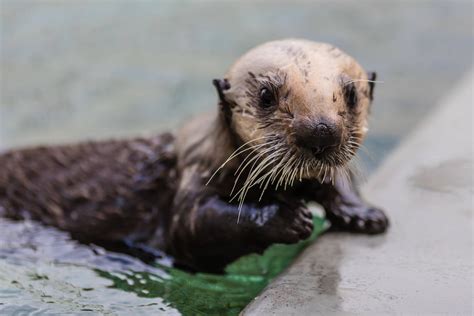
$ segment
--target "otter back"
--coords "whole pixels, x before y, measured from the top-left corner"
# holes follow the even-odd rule
[[[147,238],[161,222],[166,221],[170,205],[175,191],[176,161],[173,136],[168,133],[151,138],[139,138],[130,140],[90,142],[74,145],[39,147],[11,151],[0,155],[0,214],[11,218],[20,219],[29,218],[70,231],[75,238],[84,240],[105,241],[128,237],[135,239]]]

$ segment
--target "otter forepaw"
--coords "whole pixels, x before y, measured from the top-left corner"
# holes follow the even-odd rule
[[[379,234],[385,232],[389,225],[389,221],[383,210],[367,205],[345,205],[341,204],[329,212],[327,212],[327,216],[332,225],[333,230],[345,231],[368,234]]]
[[[303,240],[309,238],[313,230],[313,216],[311,212],[306,208],[301,208],[303,209],[298,210],[296,215],[294,219],[291,224],[290,228],[298,234],[299,240]]]
[[[281,210],[269,224],[266,228],[266,237],[269,238],[272,243],[280,243],[291,244],[308,238],[311,234],[313,230],[313,225],[312,214],[305,206],[301,206],[294,209],[288,210]]]

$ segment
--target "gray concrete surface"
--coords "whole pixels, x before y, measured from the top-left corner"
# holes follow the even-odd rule
[[[365,196],[371,201],[387,209],[391,218],[392,225],[387,235],[374,237],[341,234],[327,234],[306,250],[292,266],[266,289],[245,311],[245,315],[299,315],[364,314],[383,315],[392,314],[415,315],[447,314],[454,315],[473,315],[473,304],[473,126],[472,94],[473,74],[471,72],[447,98],[438,109],[391,156],[373,176],[364,189]]]

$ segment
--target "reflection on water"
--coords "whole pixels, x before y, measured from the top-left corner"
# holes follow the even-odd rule
[[[135,258],[122,254],[107,251],[100,247],[83,245],[69,238],[67,233],[32,222],[15,222],[0,218],[0,306],[0,314],[55,314],[87,312],[104,314],[145,315],[161,313],[167,315],[194,315],[199,314],[236,315],[277,275],[290,263],[297,254],[323,230],[325,223],[320,217],[314,217],[315,231],[309,240],[293,245],[275,245],[267,250],[263,256],[257,255],[246,256],[228,266],[224,275],[197,273],[193,274],[168,266],[164,260],[153,265],[148,265]]]
[[[66,233],[28,221],[16,222],[0,218],[0,314],[21,313],[28,314],[39,313],[67,313],[83,311],[93,311],[97,313],[117,313],[150,314],[158,308],[166,307],[161,298],[150,299],[138,298],[134,294],[109,288],[113,283],[106,279],[97,277],[96,269],[107,271],[143,271],[164,278],[170,277],[161,269],[147,265],[136,259],[122,254],[108,252],[99,247],[82,245],[70,239]],[[171,307],[166,309],[172,311]]]

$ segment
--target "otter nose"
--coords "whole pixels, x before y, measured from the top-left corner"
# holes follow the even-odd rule
[[[318,136],[324,136],[330,134],[331,134],[332,131],[330,129],[327,125],[323,123],[318,123],[320,124],[317,124],[314,130],[314,134]]]
[[[296,141],[298,145],[304,148],[313,152],[313,154],[318,155],[331,150],[340,145],[340,133],[335,125],[330,123],[324,122],[320,122],[315,124],[310,124],[306,123],[298,124],[295,131]]]
[[[336,146],[337,144],[336,138],[334,136],[334,130],[324,123],[320,123],[316,125],[313,131],[314,138],[308,143],[312,148],[314,154],[319,154],[325,151],[330,147]]]

